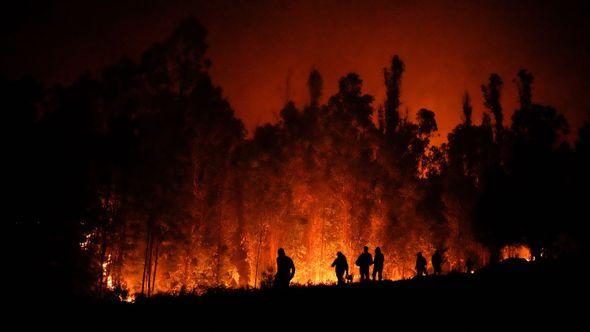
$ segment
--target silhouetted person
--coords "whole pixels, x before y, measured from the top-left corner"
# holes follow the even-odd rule
[[[360,278],[361,282],[370,280],[369,279],[369,275],[370,265],[374,264],[373,263],[373,260],[372,255],[368,252],[368,248],[366,245],[363,250],[363,253],[358,257],[356,261],[356,265],[359,266],[360,274]]]
[[[442,271],[442,267],[443,259],[442,255],[438,249],[436,249],[431,259],[431,261],[435,275],[440,275]]]
[[[417,276],[423,276],[427,274],[427,262],[425,258],[423,257],[422,252],[418,252],[416,260],[416,265],[415,267]]]
[[[345,282],[344,275],[348,276],[349,272],[349,267],[345,255],[343,254],[339,251],[338,253],[337,251],[337,256],[331,266],[336,268],[335,269],[336,274],[338,281],[338,285],[342,285],[346,283]]]
[[[474,266],[475,264],[472,258],[468,258],[466,262],[466,273],[473,273],[474,271]]]
[[[284,249],[280,248],[278,251],[277,264],[277,272],[275,276],[275,287],[280,288],[288,288],[291,280],[294,276],[295,272],[295,267],[293,262],[291,258],[286,255]]]
[[[382,274],[384,262],[384,256],[381,251],[380,247],[377,247],[375,250],[374,263],[373,268],[372,279],[375,280],[377,275],[380,282],[382,279]]]

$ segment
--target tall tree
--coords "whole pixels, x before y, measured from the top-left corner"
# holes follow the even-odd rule
[[[528,110],[532,107],[532,86],[534,78],[532,74],[524,69],[520,69],[517,74],[517,78],[515,81],[518,88],[519,100],[521,109]]]
[[[401,81],[405,68],[404,63],[397,54],[392,57],[391,63],[389,68],[384,68],[384,77],[386,88],[385,117],[386,126],[385,131],[388,135],[392,136],[396,130],[400,120],[399,108],[401,104],[400,98],[401,90]]]
[[[463,122],[465,126],[471,126],[472,122],[472,118],[473,108],[471,102],[471,98],[468,92],[465,92],[462,102],[463,118]]]
[[[495,123],[495,130],[496,138],[499,139],[503,128],[503,112],[501,102],[501,91],[503,84],[501,77],[497,74],[491,74],[488,82],[486,85],[482,85],[481,89],[482,89],[484,100],[484,106],[490,110],[494,117]]]
[[[321,75],[318,70],[314,69],[310,72],[308,79],[307,84],[309,92],[310,102],[310,106],[313,108],[317,108],[319,104],[319,101],[322,95],[323,79]]]

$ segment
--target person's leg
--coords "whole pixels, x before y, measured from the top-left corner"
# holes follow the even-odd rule
[[[274,287],[278,289],[283,287],[283,282],[281,278],[275,278],[274,283]]]

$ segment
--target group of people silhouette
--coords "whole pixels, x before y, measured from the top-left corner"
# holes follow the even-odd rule
[[[437,248],[431,258],[431,261],[433,269],[433,275],[440,275],[442,272],[442,266],[444,262],[443,254]],[[416,276],[424,276],[428,274],[427,269],[427,262],[426,258],[422,254],[422,252],[418,252],[417,255],[415,268],[416,272]]]
[[[367,282],[371,280],[370,275],[370,266],[373,265],[372,278],[373,281],[382,281],[383,278],[384,256],[379,246],[374,249],[374,256],[370,254],[368,246],[364,246],[363,251],[358,257],[354,264],[359,267],[360,282]],[[287,288],[295,273],[295,266],[293,260],[287,256],[284,249],[280,248],[278,251],[277,264],[277,272],[275,276],[275,287],[280,288]],[[352,276],[349,272],[349,265],[346,257],[342,252],[338,251],[335,259],[331,265],[335,271],[338,285],[343,285],[347,281],[352,282]],[[442,272],[442,267],[444,260],[443,253],[437,249],[431,257],[431,261],[434,275],[440,275]],[[427,267],[427,261],[421,252],[417,252],[415,269],[417,278],[428,274]],[[467,264],[468,273],[473,269],[473,264],[470,259]]]

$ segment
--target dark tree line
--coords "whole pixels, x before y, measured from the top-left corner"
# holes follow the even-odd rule
[[[58,289],[70,295],[118,296],[127,291],[149,295],[158,290],[188,291],[205,285],[259,285],[261,273],[272,265],[277,247],[284,246],[300,266],[301,280],[325,280],[327,262],[337,250],[351,253],[366,244],[380,245],[388,255],[389,278],[407,276],[416,250],[448,249],[450,269],[457,269],[468,258],[498,261],[501,247],[517,243],[529,246],[536,260],[579,249],[584,241],[585,192],[590,184],[590,124],[583,125],[573,146],[567,142],[569,127],[565,118],[551,107],[534,102],[533,74],[521,69],[514,78],[521,105],[507,122],[501,102],[503,79],[493,73],[482,87],[485,110],[480,124],[475,123],[470,95],[463,95],[463,121],[454,128],[443,146],[432,146],[431,137],[438,130],[434,111],[420,108],[414,119],[401,114],[404,62],[396,55],[383,73],[387,100],[375,108],[373,96],[363,93],[363,80],[353,72],[339,79],[337,93],[322,103],[323,77],[314,69],[308,78],[309,103],[300,108],[290,101],[282,108],[278,123],[262,125],[247,139],[243,125],[208,74],[210,62],[206,57],[206,30],[195,19],[187,19],[166,40],[147,49],[138,61],[123,59],[96,77],[85,73],[71,85],[45,87],[32,78],[0,81],[8,145],[8,222],[16,235],[15,278],[35,291]]]

